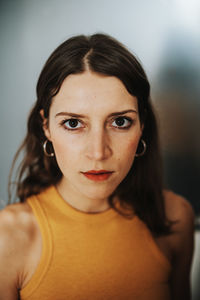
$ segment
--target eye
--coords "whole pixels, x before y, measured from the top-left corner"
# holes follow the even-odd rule
[[[81,123],[78,119],[72,118],[67,120],[64,120],[62,123],[66,129],[71,130],[75,130],[83,127]]]
[[[133,120],[127,117],[118,117],[112,122],[112,126],[116,127],[120,129],[126,129],[130,127],[132,125],[133,121]]]

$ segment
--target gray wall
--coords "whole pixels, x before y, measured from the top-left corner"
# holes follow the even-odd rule
[[[69,37],[76,34],[91,34],[97,32],[104,32],[112,35],[128,46],[141,60],[152,85],[152,96],[159,114],[164,159],[166,184],[175,191],[185,196],[192,203],[197,215],[200,211],[199,191],[200,165],[200,141],[199,137],[200,119],[200,91],[199,87],[200,71],[200,2],[196,0],[100,0],[6,0],[0,2],[0,123],[0,172],[0,207],[4,206],[7,200],[7,178],[13,156],[25,134],[27,115],[36,97],[35,88],[38,76],[45,61],[52,51],[62,42]]]

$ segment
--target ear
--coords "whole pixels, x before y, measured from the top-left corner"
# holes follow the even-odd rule
[[[48,119],[44,117],[44,111],[42,108],[40,111],[41,118],[42,116],[43,124],[43,129],[44,133],[47,138],[47,139],[51,141],[51,137],[48,124]]]

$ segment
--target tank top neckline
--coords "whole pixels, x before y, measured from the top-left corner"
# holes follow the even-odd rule
[[[110,208],[105,211],[97,213],[88,213],[78,210],[72,206],[66,201],[62,197],[55,186],[51,186],[47,191],[47,192],[54,203],[56,209],[58,209],[68,217],[76,221],[91,225],[98,224],[104,224],[112,219],[117,218],[125,218],[118,212],[112,208]],[[116,206],[121,210],[126,213],[130,213],[128,220],[132,219],[136,227],[139,228],[144,235],[144,239],[151,245],[150,247],[153,252],[156,256],[167,269],[171,269],[171,264],[169,261],[156,244],[151,233],[142,220],[135,214],[131,214],[130,210],[121,207],[119,201],[116,201]]]
[[[104,222],[121,215],[117,211],[111,207],[104,211],[95,213],[88,213],[77,209],[70,205],[60,194],[56,187],[57,186],[50,186],[45,192],[44,190],[45,195],[45,199],[48,193],[48,201],[49,201],[58,209],[64,214],[73,219],[81,222],[92,223],[104,223]]]

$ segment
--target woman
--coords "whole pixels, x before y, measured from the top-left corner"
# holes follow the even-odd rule
[[[0,221],[1,256],[0,295],[2,300],[25,299],[33,300],[40,299],[161,299],[190,299],[189,275],[193,249],[193,212],[188,202],[181,197],[169,191],[163,190],[157,129],[156,121],[150,100],[150,87],[145,73],[137,59],[122,45],[111,37],[101,34],[97,34],[90,36],[77,36],[66,41],[56,49],[47,61],[40,75],[37,86],[37,101],[29,115],[27,135],[18,153],[23,150],[25,155],[20,168],[17,184],[17,194],[21,203],[10,205],[1,212]]]

